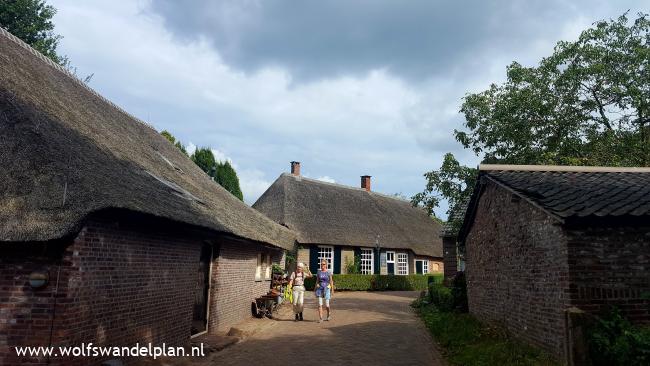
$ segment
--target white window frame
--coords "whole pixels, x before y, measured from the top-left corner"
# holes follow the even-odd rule
[[[427,274],[429,273],[429,269],[428,266],[429,262],[428,260],[424,260],[420,259],[415,261],[417,262],[415,263],[420,262],[422,263],[422,274]],[[417,264],[416,267],[417,269]]]
[[[395,251],[386,251],[386,261],[387,263],[391,263],[395,264]],[[392,259],[389,259],[389,255],[393,256],[392,257]]]
[[[327,268],[328,272],[333,273],[334,263],[334,247],[332,246],[318,246],[318,269],[320,269],[320,263],[322,259],[326,259],[328,263]],[[323,255],[326,254],[328,255]]]
[[[360,248],[360,268],[361,274],[374,274],[374,250],[370,248]],[[370,261],[368,267],[367,261]],[[370,254],[368,260],[368,253]]]
[[[409,270],[408,253],[397,253],[396,256],[396,274],[399,275],[407,275],[409,274]],[[403,267],[400,265],[404,265]]]
[[[255,281],[262,281],[262,253],[258,253],[257,256],[257,261],[255,275]]]
[[[265,276],[265,280],[271,280],[271,272],[272,267],[271,254],[266,254],[266,261]]]

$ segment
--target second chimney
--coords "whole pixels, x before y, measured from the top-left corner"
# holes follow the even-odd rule
[[[291,174],[296,176],[300,176],[300,162],[296,161],[291,161]]]
[[[370,191],[371,189],[371,176],[367,175],[363,175],[362,177],[361,175],[361,188],[365,189],[366,191]]]

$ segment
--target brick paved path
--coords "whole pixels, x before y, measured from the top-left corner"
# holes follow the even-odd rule
[[[285,311],[274,325],[219,353],[210,361],[209,365],[262,365],[266,366],[281,365],[313,365],[320,364],[328,366],[343,365],[442,365],[441,357],[432,345],[432,341],[422,323],[409,307],[410,302],[418,295],[414,292],[337,292],[332,300],[332,320],[328,322],[318,323],[316,300],[311,293],[305,295],[306,309],[304,322],[294,322],[291,315]]]

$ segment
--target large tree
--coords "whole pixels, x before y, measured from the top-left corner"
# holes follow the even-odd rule
[[[617,19],[597,22],[594,26],[582,32],[577,41],[557,43],[552,55],[545,58],[535,67],[526,67],[514,62],[507,68],[507,80],[501,84],[492,84],[486,91],[466,95],[461,110],[465,117],[464,130],[454,132],[456,138],[465,148],[469,148],[486,163],[583,165],[650,166],[650,21],[647,14],[640,14],[632,22],[625,13]],[[476,176],[472,169],[460,165],[452,155],[448,154],[440,170],[425,173],[429,183],[423,192],[413,197],[414,204],[424,205],[431,213],[442,197],[449,200],[451,210],[468,196],[472,186],[467,174]]]
[[[243,194],[240,188],[239,180],[237,174],[235,170],[228,161],[217,163],[215,181],[238,198],[243,201]]]
[[[47,4],[42,0],[2,0],[0,3],[0,25],[11,33],[25,42],[55,62],[64,66],[68,66],[68,61],[66,57],[58,55],[56,51],[59,42],[62,36],[53,33],[54,25],[51,18],[56,14],[56,9],[52,6]]]
[[[216,160],[210,148],[205,147],[197,149],[191,157],[191,159],[205,172],[224,188],[238,198],[243,201],[243,194],[240,188],[239,180],[236,171],[229,162],[221,162]]]

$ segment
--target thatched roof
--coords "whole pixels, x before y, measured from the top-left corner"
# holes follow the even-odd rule
[[[382,248],[412,249],[416,254],[442,258],[441,226],[420,209],[415,208],[407,201],[358,188],[323,182],[285,173],[280,176],[252,207],[296,232],[300,243],[343,245],[374,247],[377,236]]]
[[[100,96],[74,77],[5,31],[0,29],[0,167],[0,241],[38,241],[59,238],[76,231],[89,214],[105,209],[120,208],[157,216],[285,248],[293,248],[294,234],[243,203],[213,181],[181,152],[153,129]]]

